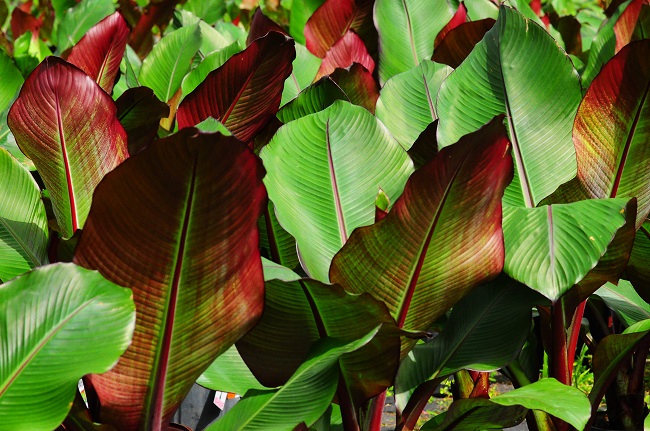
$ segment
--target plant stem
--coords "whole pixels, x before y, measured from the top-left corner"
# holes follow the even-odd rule
[[[577,344],[581,329],[582,319],[584,315],[587,299],[579,304],[577,308],[574,313],[573,318],[571,323],[570,332],[567,348],[568,349],[567,356],[567,360],[573,362],[573,361],[577,347]],[[572,378],[573,368],[571,364],[567,364],[568,368],[568,379],[570,384]]]
[[[567,333],[565,327],[565,319],[564,310],[561,303],[557,303],[552,306],[551,311],[552,317],[551,326],[552,338],[551,369],[551,376],[555,378],[560,382],[566,385],[571,384],[567,352]]]
[[[385,403],[386,397],[386,391],[384,391],[374,398],[371,402],[369,410],[370,414],[369,419],[369,423],[367,431],[380,431],[382,422],[383,411]]]
[[[340,377],[337,391],[337,395],[342,416],[343,428],[346,431],[360,431],[356,413],[349,393],[346,387],[345,381]]]

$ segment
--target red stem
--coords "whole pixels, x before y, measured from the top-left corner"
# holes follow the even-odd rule
[[[337,391],[337,395],[342,416],[343,428],[346,431],[360,431],[354,407],[348,391],[342,377],[340,377]]]
[[[567,361],[573,362],[575,355],[577,347],[577,343],[580,335],[582,319],[584,315],[587,299],[579,304],[574,314],[570,330],[570,333],[567,348]],[[572,364],[567,364],[568,368],[569,378],[569,382],[571,382],[572,378],[573,367]]]
[[[551,307],[552,320],[551,324],[552,338],[552,354],[550,358],[551,364],[551,375],[560,382],[566,385],[570,385],[570,380],[568,368],[567,345],[567,335],[565,327],[565,323],[564,310],[559,302]]]
[[[382,418],[386,397],[386,391],[384,391],[374,398],[371,403],[370,410],[370,419],[369,426],[367,431],[381,431]]]

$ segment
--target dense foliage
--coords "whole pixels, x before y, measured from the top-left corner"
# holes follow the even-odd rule
[[[208,430],[380,430],[387,388],[394,388],[398,430],[503,429],[527,420],[530,430],[641,429],[650,422],[643,388],[650,338],[650,8],[647,0],[576,1],[408,0],[297,0],[256,4],[227,0],[147,0],[0,1],[0,385],[0,430],[161,431],[187,428],[170,420],[194,383],[243,396],[240,402]],[[421,413],[439,383],[452,376],[455,398],[448,410],[422,424]],[[499,370],[517,389],[490,397],[488,372]],[[587,373],[594,374],[586,394],[574,386]]]

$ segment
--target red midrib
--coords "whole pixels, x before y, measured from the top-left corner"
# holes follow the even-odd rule
[[[69,196],[72,228],[72,234],[79,228],[75,197],[69,160],[67,152],[65,134],[64,134],[59,97],[58,88],[55,91],[55,104],[57,119],[57,124],[61,148],[63,162],[65,171],[67,187]]]
[[[246,89],[256,71],[257,71],[266,58],[264,58],[256,62],[253,68],[247,77],[245,82],[241,87],[228,109],[221,118],[221,122],[225,127],[225,124],[235,107],[237,103]],[[263,50],[259,46],[259,41],[258,44],[258,53]],[[203,121],[204,119],[200,120]]]
[[[627,138],[626,142],[620,161],[619,161],[617,173],[611,190],[610,197],[616,197],[623,173],[633,138],[640,119],[641,113],[650,91],[650,79],[646,86],[644,94],[641,100]]]
[[[343,244],[347,243],[348,237],[344,220],[341,201],[337,181],[336,175],[333,164],[333,159],[331,150],[330,133],[330,122],[328,118],[326,125],[326,144],[329,170],[334,199],[339,231]]]
[[[443,209],[452,187],[468,155],[465,155],[464,159],[459,163],[457,168],[447,186],[440,202],[437,208],[436,213],[431,223],[425,240],[421,248],[417,263],[407,288],[405,297],[398,314],[397,323],[400,328],[403,328],[417,284],[432,237]]]
[[[195,158],[182,227],[180,237],[172,282],[170,286],[169,297],[164,318],[164,330],[158,359],[154,363],[154,370],[155,376],[150,397],[147,404],[149,412],[146,430],[157,431],[163,431],[162,426],[165,392],[165,385],[167,376],[173,331],[174,327],[178,293],[189,224],[190,217],[192,210],[195,191],[196,174],[198,159],[198,154]]]

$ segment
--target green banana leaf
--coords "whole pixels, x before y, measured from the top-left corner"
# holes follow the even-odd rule
[[[24,81],[20,71],[9,56],[2,50],[0,50],[0,76],[2,76],[2,80],[0,80],[0,112],[5,111],[13,100],[18,91],[21,87]]]
[[[506,253],[504,271],[513,278],[525,284],[555,302],[588,274],[601,260],[618,231],[626,226],[627,199],[618,198],[590,200],[531,208],[504,206],[503,219],[503,229]]]
[[[607,306],[613,310],[619,318],[626,326],[630,326],[642,320],[650,319],[650,305],[641,298],[636,292],[632,284],[625,280],[620,280],[618,286],[611,283],[607,283],[593,294],[599,296],[605,302]]]
[[[372,114],[362,108],[343,101],[335,101],[331,106],[322,111],[291,122],[280,128],[271,141],[260,153],[268,173],[264,180],[271,199],[275,205],[278,221],[296,239],[303,268],[312,278],[327,282],[331,258],[343,246],[354,229],[374,223],[374,203],[379,187],[393,200],[401,193],[407,178],[412,171],[412,164],[406,153]]]
[[[532,307],[547,302],[542,296],[506,276],[501,276],[489,284],[478,287],[454,306],[442,332],[429,342],[417,345],[401,363],[395,383],[395,398],[398,409],[404,410],[411,394],[418,386],[430,380],[446,377],[462,369],[468,369],[480,371],[491,371],[501,368],[515,359],[528,336],[531,324]]]
[[[90,215],[73,259],[84,267],[97,269],[109,280],[132,288],[138,312],[133,344],[110,373],[91,376],[107,422],[122,431],[163,429],[197,378],[215,359],[253,326],[262,313],[264,292],[262,266],[258,250],[257,221],[266,203],[266,195],[262,182],[263,170],[261,163],[247,146],[231,137],[227,138],[217,134],[201,134],[191,127],[155,142],[111,172],[96,190]]]
[[[51,39],[55,41],[58,52],[62,53],[74,45],[95,25],[115,11],[115,3],[111,0],[82,0],[73,7],[67,10],[59,18],[58,24],[55,29],[56,32]]]
[[[0,349],[3,353],[3,359],[0,363],[0,431],[28,430],[33,431],[50,431],[61,423],[70,409],[77,387],[78,380],[87,373],[101,373],[109,370],[130,344],[135,320],[135,310],[131,292],[108,281],[95,271],[90,271],[72,264],[53,264],[33,270],[0,286],[0,330],[3,335],[0,339]]]
[[[216,359],[199,377],[196,382],[197,384],[216,391],[227,392],[238,394],[243,394],[252,389],[263,390],[267,388],[260,383],[251,372],[241,357],[235,345],[233,345]]]
[[[453,70],[448,66],[435,63],[429,60],[423,60],[420,64],[409,71],[398,74],[389,79],[381,90],[380,96],[377,102],[375,114],[378,118],[405,149],[409,150],[415,141],[428,125],[438,118],[434,105],[440,86],[444,80]]]
[[[329,407],[338,386],[338,361],[341,356],[357,351],[373,339],[379,328],[375,328],[357,340],[345,343],[331,338],[324,338],[315,344],[308,357],[285,384],[279,389],[262,391],[250,390],[243,397],[224,417],[208,427],[205,431],[230,431],[234,430],[261,431],[291,431],[302,422],[309,424],[316,422]]]
[[[0,282],[4,282],[33,268],[47,263],[48,224],[44,206],[40,194],[40,188],[27,169],[16,160],[5,150],[0,148],[0,177],[3,181],[0,187]]]
[[[349,292],[357,293],[368,292],[385,303],[400,327],[410,331],[427,331],[430,325],[475,287],[496,277],[502,271],[504,251],[501,224],[501,201],[503,191],[512,177],[512,162],[502,116],[497,118],[477,132],[463,138],[456,144],[441,150],[434,159],[411,176],[402,195],[385,218],[374,225],[357,229],[343,248],[334,258],[330,272],[332,282],[340,284]],[[405,341],[402,347],[402,356],[412,347],[412,341]]]
[[[285,80],[280,106],[283,106],[293,99],[313,82],[320,67],[322,60],[310,53],[308,49],[303,45],[296,43],[295,47],[296,53],[296,57],[293,61],[291,75]]]
[[[63,237],[70,238],[78,228],[82,228],[90,208],[93,191],[104,175],[128,157],[126,133],[116,117],[116,106],[110,96],[92,79],[81,70],[57,57],[48,57],[27,79],[8,114],[8,124],[22,152],[33,161],[51,197],[56,218]]]
[[[576,176],[575,150],[571,137],[574,116],[582,96],[579,77],[569,58],[552,37],[539,25],[523,17],[517,10],[501,5],[497,22],[461,65],[447,78],[441,87],[436,106],[440,121],[438,127],[438,146],[444,147],[452,144],[465,134],[475,131],[497,114],[505,113],[516,167],[514,179],[503,200],[513,205],[533,207],[564,183]]]
[[[201,46],[201,31],[198,23],[188,27],[183,27],[165,35],[154,47],[151,52],[143,61],[138,78],[141,84],[154,90],[155,95],[162,101],[168,103],[174,96],[180,87],[184,77],[190,70],[193,59]]]
[[[545,378],[531,384],[497,396],[488,400],[482,399],[467,399],[454,402],[448,411],[442,415],[436,417],[424,425],[421,430],[433,430],[440,431],[445,430],[466,431],[480,429],[501,429],[505,427],[511,427],[521,421],[524,412],[519,408],[540,410],[550,414],[570,424],[579,431],[584,429],[590,417],[590,405],[585,395],[579,390],[573,387],[564,385],[551,378]]]
[[[374,17],[379,36],[379,79],[382,86],[392,77],[400,73],[409,71],[420,64],[422,60],[431,58],[434,50],[434,42],[437,35],[453,17],[458,6],[458,1],[436,0],[377,0],[375,4]]]
[[[330,77],[324,77],[304,90],[294,99],[281,108],[276,115],[279,120],[286,124],[297,119],[323,110],[331,105],[337,100],[349,101],[347,96],[335,82]]]
[[[650,172],[647,168],[647,161],[650,157],[650,101],[647,96],[650,83],[650,39],[628,44],[605,65],[600,73],[593,81],[579,107],[575,121],[573,135],[577,156],[578,168],[578,178],[591,198],[623,197],[628,198],[637,197],[638,207],[636,218],[636,228],[638,229],[650,213]]]
[[[217,51],[214,51],[207,55],[196,68],[192,69],[183,79],[181,87],[183,95],[189,94],[197,88],[210,73],[220,67],[231,57],[241,51],[238,41],[233,43]]]

